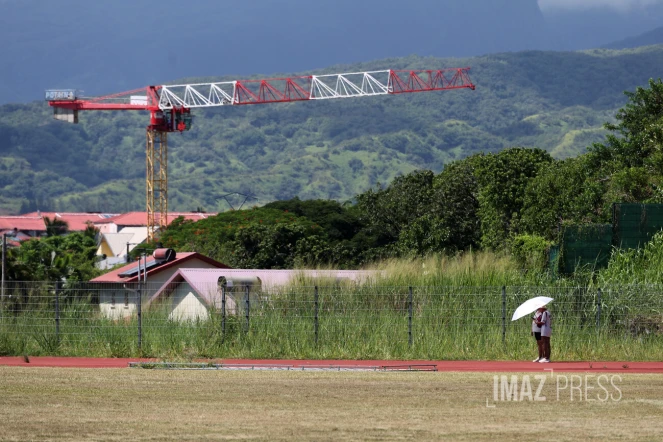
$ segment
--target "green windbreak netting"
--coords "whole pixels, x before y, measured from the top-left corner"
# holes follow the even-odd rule
[[[663,229],[663,204],[615,203],[613,207],[613,224],[574,225],[565,227],[560,243],[561,255],[559,262],[559,270],[565,273],[572,273],[579,267],[589,267],[597,269],[607,266],[612,248],[631,249],[643,247],[652,239],[653,235]],[[555,264],[551,258],[550,264],[552,268]]]
[[[653,235],[663,229],[663,204],[650,204],[621,203],[613,205],[614,245],[619,248],[628,249],[644,247],[651,239]]]
[[[564,228],[561,244],[561,249],[560,270],[565,273],[573,273],[578,267],[602,268],[607,266],[611,253],[613,241],[613,230],[611,224],[593,224],[589,225],[584,225],[568,226]]]

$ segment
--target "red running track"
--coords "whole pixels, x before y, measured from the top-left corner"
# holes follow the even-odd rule
[[[376,367],[404,368],[417,365],[426,366],[435,365],[438,371],[453,372],[543,372],[551,369],[562,372],[595,372],[618,373],[663,373],[663,362],[553,362],[545,364],[519,361],[429,361],[419,360],[415,361],[379,360],[276,360],[221,359],[209,361],[207,360],[199,362],[211,362],[219,364],[270,366],[289,366],[296,368],[314,367],[318,368],[325,367],[341,368]],[[0,357],[0,366],[45,367],[94,368],[127,368],[130,362],[158,362],[154,359],[126,358],[89,358],[67,357],[29,357],[29,363],[22,357]]]

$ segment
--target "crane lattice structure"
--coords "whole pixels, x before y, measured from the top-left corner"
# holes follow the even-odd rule
[[[469,76],[470,67],[432,70],[389,70],[280,78],[153,86],[96,98],[79,97],[76,90],[46,90],[46,100],[54,109],[54,118],[77,124],[79,111],[107,110],[114,111],[124,110],[150,111],[150,123],[146,129],[146,199],[148,240],[153,241],[157,232],[168,225],[168,158],[167,133],[176,131],[183,132],[189,130],[192,124],[191,109],[214,107],[362,97],[460,89],[476,89]]]

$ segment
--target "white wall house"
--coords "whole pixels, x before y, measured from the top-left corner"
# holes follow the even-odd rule
[[[124,227],[119,233],[101,233],[99,244],[96,255],[100,257],[107,257],[97,262],[97,267],[101,269],[108,269],[118,264],[127,262],[128,254],[136,247],[144,242],[147,238],[147,227]]]

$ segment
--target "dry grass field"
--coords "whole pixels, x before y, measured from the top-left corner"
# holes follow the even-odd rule
[[[558,401],[556,394],[558,380],[547,379],[541,393],[546,401],[493,402],[494,375],[489,373],[221,371],[206,370],[176,371],[135,369],[70,369],[0,367],[0,440],[32,440],[317,440],[523,440],[663,440],[663,375],[625,374],[613,381],[617,388],[609,387],[610,399],[605,391],[596,388],[596,377],[588,379],[596,390],[587,390],[589,397],[609,400],[585,401],[584,390],[576,390],[573,402],[567,389],[562,390]],[[530,374],[534,391],[540,383]]]

